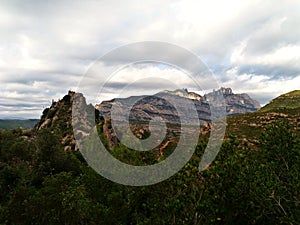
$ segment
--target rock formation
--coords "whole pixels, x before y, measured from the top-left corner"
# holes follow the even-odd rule
[[[202,96],[194,92],[190,92],[186,89],[171,91],[164,91],[152,96],[133,96],[128,98],[105,101],[95,106],[87,105],[84,97],[82,94],[69,91],[68,94],[58,101],[53,101],[51,107],[44,110],[40,121],[35,128],[37,132],[41,129],[48,128],[61,135],[61,141],[66,150],[77,150],[72,127],[72,105],[75,98],[80,98],[75,101],[82,107],[95,112],[95,124],[90,124],[91,121],[80,121],[86,117],[84,110],[82,116],[76,117],[77,121],[90,129],[97,123],[102,133],[104,138],[108,140],[108,144],[111,149],[118,144],[118,140],[111,125],[110,110],[116,104],[121,107],[128,107],[129,102],[135,102],[130,112],[129,119],[139,125],[132,125],[131,128],[134,134],[140,138],[145,138],[149,133],[149,121],[156,117],[162,118],[167,124],[167,137],[177,136],[180,132],[179,123],[191,121],[188,114],[184,118],[180,118],[174,106],[163,97],[165,96],[176,101],[180,107],[185,107],[185,98],[191,99],[195,106],[201,125],[204,125],[210,121],[210,103],[219,95],[223,95],[225,99],[227,115],[243,114],[256,111],[260,108],[259,103],[251,98],[246,94],[234,94],[230,88],[222,88]],[[121,112],[115,120],[125,120],[124,116]],[[86,131],[82,130],[80,135],[85,135]]]

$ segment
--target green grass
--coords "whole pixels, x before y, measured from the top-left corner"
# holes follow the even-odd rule
[[[297,90],[281,95],[278,97],[274,99],[268,104],[260,109],[259,111],[262,112],[269,112],[273,110],[280,109],[292,109],[299,108],[300,106],[300,90]]]

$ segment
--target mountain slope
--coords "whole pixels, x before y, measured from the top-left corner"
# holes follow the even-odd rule
[[[248,113],[251,112],[256,112],[261,107],[259,102],[251,98],[248,94],[244,93],[237,94],[233,93],[232,89],[231,88],[227,88],[221,87],[220,89],[209,93],[204,95],[204,100],[207,102],[213,101],[215,97],[215,96],[222,95],[224,97],[227,107],[226,106],[227,114],[229,116]]]
[[[109,101],[105,101],[100,104],[95,106],[96,110],[99,114],[105,116],[98,120],[97,124],[102,128],[103,135],[108,142],[109,147],[112,148],[118,144],[118,140],[111,126],[110,115],[110,110],[113,104],[120,104],[125,107],[128,102],[134,102],[139,99],[131,111],[130,117],[131,121],[135,121],[139,123],[133,124],[131,128],[137,137],[143,137],[149,132],[149,126],[147,125],[152,118],[159,115],[162,118],[168,123],[168,134],[172,137],[180,132],[180,130],[177,126],[173,126],[170,124],[180,124],[181,119],[178,115],[175,108],[165,100],[159,97],[159,95],[172,95],[177,102],[181,102],[184,107],[184,98],[189,98],[194,102],[200,120],[202,125],[210,121],[210,112],[209,101],[213,101],[214,95],[223,95],[227,104],[227,114],[231,115],[256,111],[259,105],[256,101],[251,99],[247,94],[233,94],[231,88],[224,88],[202,96],[192,92],[188,92],[186,89],[166,92],[167,91],[161,92],[153,96],[134,96],[124,99],[114,99]],[[72,119],[72,106],[75,94],[75,93],[69,90],[69,93],[57,102],[53,101],[51,107],[44,110],[41,119],[35,128],[38,131],[45,128],[49,128],[59,133],[66,150],[75,150],[77,149],[74,138],[71,121]],[[80,97],[84,106],[89,108],[95,110],[92,105],[87,106],[83,95],[79,94]],[[189,120],[188,115],[183,120]],[[124,119],[120,113],[120,120]],[[140,124],[144,122],[144,126]]]
[[[61,143],[65,146],[65,150],[69,151],[70,150],[77,150],[76,142],[75,142],[72,125],[72,105],[75,97],[80,98],[79,102],[85,108],[91,110],[95,110],[92,105],[87,105],[84,96],[78,92],[75,96],[75,92],[69,91],[67,95],[64,96],[61,100],[57,101],[53,101],[51,106],[43,111],[42,115],[40,120],[35,127],[35,129],[37,132],[43,129],[49,129],[56,133],[61,139]]]
[[[281,95],[273,100],[267,105],[262,108],[256,112],[252,113],[238,115],[231,117],[227,119],[228,126],[227,127],[226,136],[233,135],[241,139],[246,139],[251,141],[249,142],[256,142],[261,133],[271,124],[273,124],[279,121],[288,121],[294,131],[300,136],[300,90],[294,91]]]
[[[288,93],[281,95],[278,97],[274,99],[268,104],[260,109],[259,111],[262,112],[267,112],[276,110],[281,109],[293,109],[300,108],[300,90],[295,90]]]
[[[260,107],[259,103],[251,98],[246,94],[234,94],[230,88],[222,88],[220,89],[209,93],[202,96],[190,91],[189,93],[187,89],[180,89],[173,91],[164,91],[152,96],[133,96],[126,98],[119,98],[108,101],[104,101],[100,104],[96,104],[95,108],[98,109],[103,116],[109,116],[112,105],[117,105],[125,107],[132,102],[136,102],[131,112],[131,119],[138,121],[149,121],[153,116],[160,115],[166,122],[179,124],[180,120],[174,107],[163,98],[165,96],[171,97],[171,99],[175,101],[180,105],[185,106],[185,98],[191,99],[196,107],[198,115],[200,121],[205,122],[210,122],[210,107],[209,103],[215,100],[218,96],[223,95],[226,105],[226,112],[228,116],[253,112],[257,111]]]

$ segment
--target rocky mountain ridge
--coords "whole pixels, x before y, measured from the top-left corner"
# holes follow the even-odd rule
[[[75,95],[79,98],[82,106],[95,111],[98,126],[100,126],[104,136],[108,141],[110,149],[118,143],[118,139],[111,125],[109,113],[113,104],[120,103],[122,106],[122,99],[105,101],[95,106],[87,105],[84,96],[80,94],[70,91],[61,100],[53,101],[51,107],[44,110],[40,120],[35,127],[36,131],[46,128],[58,130],[61,132],[62,139],[62,143],[65,147],[65,151],[73,150],[77,150],[77,148],[72,128],[72,105]],[[209,101],[212,101],[214,96],[222,94],[224,97],[227,104],[227,115],[239,114],[256,111],[260,107],[258,102],[252,99],[246,94],[234,94],[230,88],[221,88],[221,89],[205,95],[201,96],[193,92],[189,92],[185,89],[172,91],[164,91],[159,94],[172,95],[180,102],[187,98],[191,99],[195,104],[198,114],[200,120],[205,127],[210,120],[210,114]],[[132,110],[129,119],[148,123],[153,117],[158,115],[164,119],[167,123],[176,124],[181,121],[174,107],[165,100],[154,95],[155,96],[149,96],[129,97],[131,100],[140,99]],[[142,138],[149,132],[149,126],[134,126],[134,132],[137,137]],[[168,131],[171,133],[176,134],[176,130],[173,129]],[[84,136],[84,131],[82,133]]]
[[[166,122],[179,124],[180,121],[174,107],[162,98],[165,96],[173,96],[176,101],[179,105],[184,104],[184,99],[187,98],[192,100],[196,108],[200,121],[205,122],[210,122],[211,113],[210,110],[210,102],[215,101],[218,96],[223,95],[225,100],[227,117],[229,116],[257,111],[260,107],[260,103],[253,99],[247,94],[234,94],[231,88],[223,88],[223,87],[218,90],[209,93],[202,96],[194,92],[190,92],[186,89],[180,89],[173,91],[168,91],[166,90],[158,93],[152,96],[133,96],[126,98],[120,98],[104,101],[100,104],[96,104],[95,108],[104,116],[109,116],[111,109],[114,105],[122,106],[126,107],[129,102],[136,102],[132,108],[131,115],[130,114],[132,120],[141,121],[149,121],[154,115],[160,115]]]
[[[36,125],[34,129],[38,132],[42,129],[49,129],[57,133],[62,137],[61,142],[65,147],[66,151],[74,150],[78,150],[78,146],[76,146],[76,142],[74,137],[72,123],[72,105],[75,97],[80,98],[83,106],[84,107],[91,110],[94,110],[94,107],[91,105],[87,105],[84,96],[80,93],[76,93],[70,90],[67,95],[66,95],[61,99],[57,101],[52,101],[52,105],[44,110],[41,117],[40,121]]]

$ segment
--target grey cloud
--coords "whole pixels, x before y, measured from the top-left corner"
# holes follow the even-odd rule
[[[246,54],[261,54],[270,52],[286,45],[296,44],[296,45],[300,44],[299,38],[300,34],[300,30],[298,29],[295,30],[296,27],[300,27],[300,16],[299,11],[297,15],[293,14],[294,10],[290,9],[289,13],[278,16],[276,18],[272,18],[260,25],[262,26],[252,34],[247,42],[247,45],[244,52]]]
[[[298,69],[289,67],[288,65],[284,66],[278,66],[260,65],[241,65],[243,66],[239,66],[238,69],[239,74],[243,74],[262,75],[266,75],[271,79],[291,78],[295,77],[300,76],[300,70]]]
[[[161,80],[149,82],[149,80],[146,82],[137,82],[130,84],[130,88],[133,90],[159,90],[172,89],[175,87],[172,85],[169,84],[171,83],[167,82],[168,81],[162,82]],[[129,85],[128,84],[127,82],[110,82],[105,85],[105,88],[111,89],[112,91],[119,90],[124,88]]]
[[[187,21],[178,20],[181,8],[176,11],[173,6],[181,1],[144,1],[142,5],[137,1],[129,1],[121,6],[119,1],[57,1],[27,1],[5,0],[0,2],[0,87],[0,103],[4,106],[19,104],[21,109],[15,113],[20,115],[27,106],[36,110],[36,104],[42,106],[48,104],[51,99],[56,99],[63,96],[68,89],[76,87],[79,81],[88,68],[89,64],[116,47],[135,42],[153,40],[169,42],[187,48],[199,56],[212,70],[220,82],[220,86],[225,83],[240,88],[242,83],[234,78],[223,75],[231,68],[237,68],[237,76],[248,74],[255,76],[264,75],[269,78],[265,82],[298,77],[300,73],[299,68],[292,65],[298,62],[286,62],[279,65],[268,65],[256,63],[247,63],[248,58],[256,58],[282,47],[290,45],[299,46],[300,24],[299,1],[287,1],[281,4],[268,1],[260,2],[246,1],[225,9],[236,15],[229,19],[220,17],[213,11],[208,13],[215,16],[217,23],[210,23],[209,19],[202,17]],[[142,46],[107,59],[103,62],[105,66],[127,63],[147,55],[156,58],[162,54],[159,48],[148,49],[148,52],[144,52]],[[235,64],[230,61],[233,51],[243,42],[247,43],[243,51],[245,61]],[[171,50],[167,56],[178,64],[185,63],[186,57]],[[136,83],[132,88],[149,90],[160,85],[154,83]],[[266,95],[263,90],[254,97],[264,102],[275,96],[277,92],[272,95]],[[112,92],[127,83],[110,83],[108,90]],[[104,71],[99,80],[104,82],[108,76]],[[183,1],[180,3],[193,5],[196,1]],[[6,108],[0,116],[8,113],[10,109]],[[21,107],[24,102],[29,105]]]

